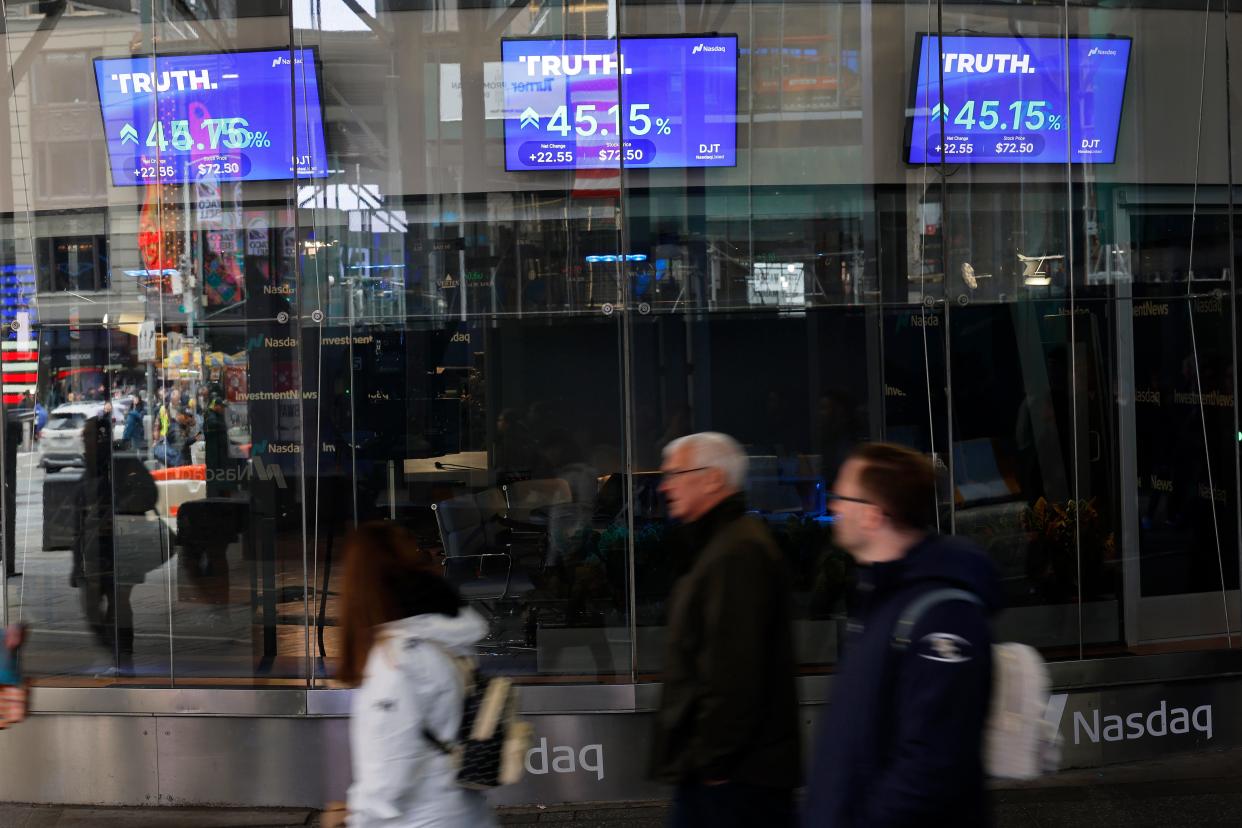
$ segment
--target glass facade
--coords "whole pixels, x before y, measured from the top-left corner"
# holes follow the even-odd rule
[[[1008,602],[1000,635],[1036,645],[1053,661],[1226,648],[1239,628],[1238,298],[1234,176],[1238,23],[1223,9],[1176,3],[1089,4],[396,0],[75,0],[6,5],[0,142],[0,296],[6,441],[4,525],[10,567],[5,612],[37,630],[26,667],[47,685],[332,687],[342,535],[361,520],[397,520],[442,555],[446,573],[491,620],[483,654],[491,667],[541,683],[635,683],[659,676],[664,603],[679,568],[680,532],[665,519],[657,488],[661,447],[701,429],[732,433],[750,454],[749,503],[771,526],[795,573],[798,658],[807,674],[830,672],[837,656],[851,565],[833,542],[824,496],[849,448],[862,440],[894,440],[930,454],[940,471],[939,529],[975,538],[1002,569]],[[966,70],[1016,78],[991,87],[949,84]],[[1090,67],[1107,56],[1124,71],[1110,80]],[[711,74],[692,64],[733,51]],[[1021,62],[1037,45],[1049,63]]]

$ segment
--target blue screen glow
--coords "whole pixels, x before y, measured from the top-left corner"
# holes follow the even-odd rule
[[[1115,159],[1131,42],[1124,38],[1047,38],[921,35],[918,42],[907,162],[912,163],[1062,163],[1112,163]],[[937,58],[942,60],[944,94],[941,98]]]
[[[724,167],[736,165],[737,95],[737,39],[732,36],[563,40],[504,40],[502,46],[504,91],[506,170],[591,169],[630,167]]]
[[[315,54],[312,49],[280,50],[107,59],[97,58],[94,64],[113,182],[117,186],[136,186],[150,182],[181,183],[200,180],[247,181],[326,177],[328,173]]]

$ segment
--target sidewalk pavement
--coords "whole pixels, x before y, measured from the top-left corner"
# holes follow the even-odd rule
[[[304,809],[286,810],[183,809],[167,807],[133,808],[101,808],[0,804],[0,825],[4,828],[292,828],[296,826],[316,826],[317,812]]]
[[[1133,828],[1179,828],[1183,826],[1240,826],[1242,820],[1242,748],[1176,755],[1160,760],[1061,773],[1030,782],[998,786],[992,793],[996,828],[1099,828],[1118,824]],[[293,828],[297,826],[316,828],[318,813],[305,809],[212,809],[160,807],[144,808],[100,808],[0,804],[0,828]],[[499,813],[501,826],[554,826],[558,828],[663,828],[667,813],[666,802],[612,802],[502,809]]]
[[[1185,826],[1240,826],[1242,818],[1242,748],[1172,755],[1163,759],[1060,773],[1025,783],[1012,783],[993,791],[998,827],[1033,828],[1040,826],[1095,828],[1116,825],[1170,828]]]

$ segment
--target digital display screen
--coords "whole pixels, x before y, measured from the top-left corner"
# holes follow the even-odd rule
[[[1131,41],[1126,38],[1046,38],[920,35],[916,56],[907,159],[911,164],[932,163],[1111,163],[1115,160],[1117,139],[1126,82]],[[941,73],[944,85],[943,99],[940,94]]]
[[[181,183],[205,179],[220,181],[252,181],[327,177],[328,171],[315,52],[311,49],[260,51],[96,59],[94,65],[113,182],[115,186],[136,186],[150,182]]]
[[[727,36],[561,40],[506,39],[502,42],[506,170],[528,170],[645,167],[653,168],[727,167],[736,165],[737,129],[737,37]]]

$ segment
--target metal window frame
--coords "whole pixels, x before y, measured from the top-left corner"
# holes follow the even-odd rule
[[[275,688],[78,688],[38,686],[32,691],[31,710],[34,714],[223,716],[232,717],[347,717],[353,691],[343,689]],[[1053,686],[1055,690],[1083,690],[1141,684],[1211,680],[1242,675],[1242,650],[1202,651],[1050,663]],[[524,715],[559,715],[650,712],[658,705],[661,685],[657,683],[530,685],[520,687],[519,706]],[[807,705],[824,704],[829,698],[833,679],[831,675],[803,676],[797,680],[800,703]]]

